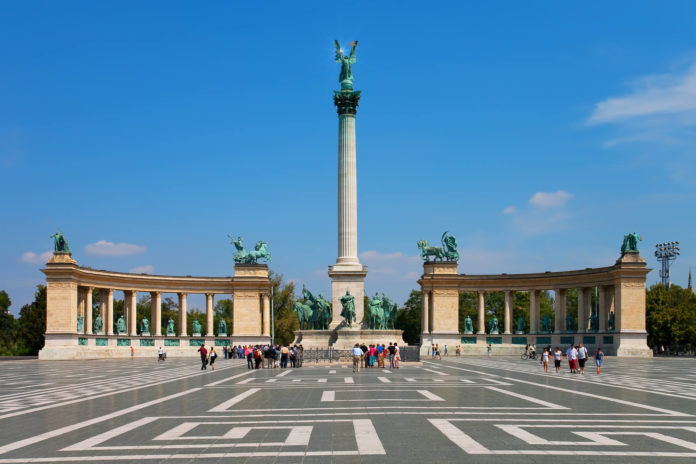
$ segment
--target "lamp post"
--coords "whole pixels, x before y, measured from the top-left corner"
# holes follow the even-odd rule
[[[655,255],[661,263],[661,269],[659,274],[663,284],[666,288],[670,288],[670,273],[669,269],[671,265],[676,259],[677,256],[680,255],[679,241],[670,242],[660,243],[656,245]]]

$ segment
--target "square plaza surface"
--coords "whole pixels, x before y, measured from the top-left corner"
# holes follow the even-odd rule
[[[298,369],[247,370],[245,361],[218,359],[216,371],[202,371],[196,359],[157,360],[45,361],[8,361],[0,363],[0,463],[47,462],[427,462],[628,462],[693,461],[696,457],[696,371],[694,359],[607,359],[599,377],[589,362],[586,375],[570,375],[565,363],[561,374],[545,374],[538,362],[509,357],[449,357],[439,361],[426,358],[421,365],[407,365],[397,369],[364,369],[355,374],[348,365],[306,365]]]

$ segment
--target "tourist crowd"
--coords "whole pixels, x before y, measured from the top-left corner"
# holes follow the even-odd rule
[[[590,356],[587,349],[581,342],[578,346],[570,345],[564,354],[557,345],[552,351],[550,344],[544,348],[541,357],[541,363],[544,369],[544,372],[548,372],[548,367],[549,359],[553,356],[556,374],[561,372],[561,364],[564,357],[568,362],[570,373],[577,374],[585,374],[585,365]],[[604,354],[601,348],[598,348],[594,356],[595,359],[596,373],[600,375],[601,367],[603,362]]]
[[[353,368],[353,372],[359,372],[360,367],[369,368],[384,368],[386,363],[386,358],[388,357],[391,368],[399,368],[399,363],[401,360],[401,355],[397,343],[390,342],[388,346],[384,344],[373,344],[367,345],[363,343],[356,343],[352,350]]]

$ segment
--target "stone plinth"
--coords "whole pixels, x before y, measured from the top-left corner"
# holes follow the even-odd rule
[[[328,273],[332,283],[332,321],[329,328],[332,330],[337,328],[344,320],[341,315],[342,307],[340,299],[346,294],[346,290],[349,290],[351,295],[354,297],[356,317],[356,321],[362,321],[364,316],[364,281],[367,274],[367,266],[360,266],[346,269],[337,265],[330,267]]]
[[[403,330],[373,330],[358,328],[344,327],[337,330],[301,330],[295,331],[295,339],[293,344],[302,344],[305,349],[312,348],[326,348],[331,347],[335,349],[350,349],[357,343],[369,345],[370,344],[383,344],[396,343],[400,346],[407,346],[403,339]]]

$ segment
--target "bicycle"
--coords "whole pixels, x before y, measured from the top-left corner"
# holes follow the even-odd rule
[[[521,355],[521,359],[524,360],[530,359],[532,360],[536,360],[537,358],[536,352],[531,352],[531,354],[526,352]]]

